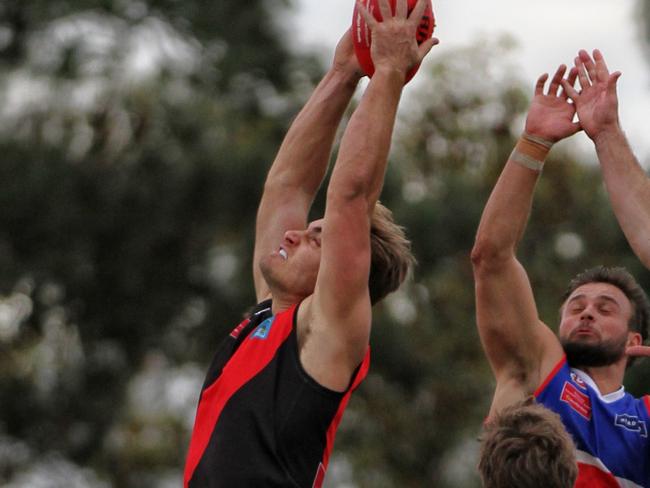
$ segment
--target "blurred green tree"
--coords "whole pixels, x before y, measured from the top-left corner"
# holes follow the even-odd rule
[[[214,347],[255,300],[250,277],[254,216],[264,176],[290,121],[322,69],[312,58],[289,52],[272,11],[286,12],[288,0],[249,0],[243,4],[140,0],[29,1],[0,3],[0,411],[0,483],[14,488],[36,485],[137,488],[178,486],[200,385]],[[418,75],[403,103],[383,199],[407,230],[420,263],[411,282],[378,309],[372,338],[373,360],[371,375],[351,402],[338,437],[327,486],[392,487],[478,487],[474,470],[475,440],[491,398],[493,381],[475,332],[470,251],[482,208],[520,129],[530,92],[509,58],[513,42],[481,42],[438,58]],[[519,252],[534,285],[542,318],[555,326],[558,299],[570,276],[594,263],[624,264],[648,287],[650,279],[630,251],[612,215],[593,154],[578,154],[566,143],[553,151],[538,190],[530,225]],[[643,361],[628,378],[638,393],[649,381]]]
[[[52,1],[4,2],[0,5],[0,83],[3,88],[0,131],[0,203],[0,316],[0,438],[7,445],[18,446],[23,455],[0,459],[0,483],[33,483],[39,459],[61,456],[65,466],[89,466],[113,486],[157,486],[171,478],[178,485],[200,381],[214,346],[254,300],[249,275],[254,215],[265,172],[292,116],[319,69],[314,60],[289,53],[272,11],[287,7],[287,2],[254,1],[243,6],[222,1],[208,6],[203,2]]]

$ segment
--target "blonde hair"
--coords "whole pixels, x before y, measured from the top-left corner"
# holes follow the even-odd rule
[[[409,271],[416,262],[411,250],[411,244],[405,235],[404,228],[395,223],[391,211],[378,201],[375,206],[371,220],[371,266],[369,278],[369,290],[372,304],[377,303],[390,293],[398,289],[406,278]]]

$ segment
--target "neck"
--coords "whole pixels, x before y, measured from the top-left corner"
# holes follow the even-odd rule
[[[305,298],[301,296],[283,293],[272,293],[272,310],[273,316],[288,309],[295,304],[300,302]]]
[[[621,387],[625,372],[627,361],[627,356],[624,356],[622,359],[612,365],[600,367],[587,367],[575,366],[581,370],[588,374],[596,384],[601,394],[604,395],[617,391]]]

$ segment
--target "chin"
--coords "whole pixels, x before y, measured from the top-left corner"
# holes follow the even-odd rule
[[[569,364],[571,367],[602,367],[611,365],[616,363],[625,355],[625,343],[621,343],[616,341],[604,341],[562,340],[561,342]]]

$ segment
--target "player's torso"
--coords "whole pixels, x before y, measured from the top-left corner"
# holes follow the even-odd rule
[[[349,393],[337,393],[324,388],[309,377],[300,364],[294,320],[294,309],[272,317],[268,314],[261,318],[229,358],[222,365],[212,366],[201,395],[186,471],[187,487],[310,487],[324,475],[323,457],[332,448],[328,436],[332,438],[342,411],[342,403]]]
[[[564,424],[576,443],[578,463],[580,471],[576,487],[584,488],[613,487],[650,487],[650,453],[648,439],[648,430],[650,423],[647,400],[637,399],[625,393],[623,389],[608,395],[601,396],[592,380],[583,372],[571,369],[565,364],[536,395],[539,402],[543,404],[560,415]]]

